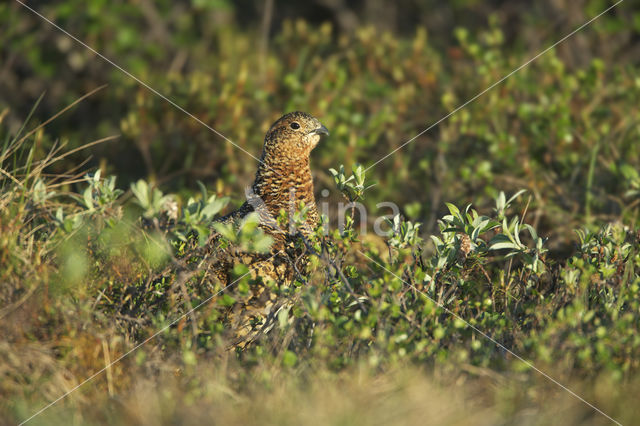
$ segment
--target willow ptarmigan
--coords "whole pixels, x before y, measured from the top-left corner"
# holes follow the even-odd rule
[[[236,302],[230,309],[227,320],[232,346],[243,347],[261,333],[268,331],[273,325],[278,311],[289,302],[280,297],[281,290],[290,284],[296,272],[304,268],[305,256],[292,250],[295,233],[299,232],[307,238],[317,226],[319,217],[315,202],[310,164],[310,154],[323,136],[329,134],[327,128],[311,115],[303,112],[291,112],[276,121],[266,134],[261,158],[253,185],[247,191],[245,203],[237,210],[217,220],[217,222],[240,224],[249,213],[256,212],[260,219],[260,227],[275,240],[269,254],[236,253],[217,266],[214,273],[227,285],[231,283],[228,273],[233,263],[243,263],[250,267],[254,281],[245,295],[234,293]],[[306,210],[305,221],[296,232],[281,227],[277,220],[283,209],[287,219],[303,202]]]

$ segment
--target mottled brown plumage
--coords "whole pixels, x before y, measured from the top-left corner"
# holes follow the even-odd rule
[[[219,222],[239,224],[250,213],[257,212],[260,218],[260,227],[275,239],[270,254],[229,252],[225,259],[217,264],[213,273],[226,284],[230,284],[228,273],[235,263],[247,264],[252,270],[252,277],[262,279],[250,287],[249,294],[236,298],[237,302],[230,310],[228,320],[234,346],[242,346],[254,339],[257,335],[270,329],[278,311],[289,304],[290,300],[285,300],[281,297],[282,289],[291,283],[296,272],[304,269],[306,256],[293,248],[297,231],[307,238],[318,224],[319,217],[314,197],[313,184],[309,161],[311,151],[316,147],[322,135],[329,135],[327,130],[315,117],[303,112],[293,112],[283,116],[272,125],[265,137],[262,154],[254,182],[247,194],[247,201],[237,210],[221,218]],[[283,227],[276,221],[282,210],[289,219],[302,202],[306,209],[305,223],[297,230]]]
[[[248,200],[237,210],[220,220],[237,222],[253,211],[258,211],[265,231],[276,237],[280,234],[280,230],[273,229],[273,220],[278,217],[281,209],[288,214],[303,201],[307,209],[307,227],[301,231],[307,233],[317,225],[318,215],[313,192],[313,182],[310,167],[310,153],[318,143],[322,135],[328,135],[327,129],[315,118],[305,112],[293,112],[283,116],[272,125],[266,135],[260,161],[254,182],[248,195]]]

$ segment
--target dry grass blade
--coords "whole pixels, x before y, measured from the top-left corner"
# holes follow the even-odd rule
[[[86,94],[77,99],[73,102],[37,126],[26,134],[21,138],[13,143],[12,144],[0,159],[0,163],[1,162],[15,152],[19,147],[26,139],[69,110],[79,103],[101,90],[108,85],[102,85],[92,90]]]

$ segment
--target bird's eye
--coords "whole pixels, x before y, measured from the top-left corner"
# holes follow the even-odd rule
[[[291,128],[295,130],[299,129],[300,128],[300,124],[296,122],[292,122],[290,125]]]

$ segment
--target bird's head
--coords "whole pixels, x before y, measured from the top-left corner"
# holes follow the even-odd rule
[[[270,128],[265,137],[263,153],[263,159],[275,162],[296,164],[309,158],[310,153],[316,146],[323,135],[329,135],[327,128],[319,122],[316,118],[305,112],[292,112],[283,116],[274,123]]]

